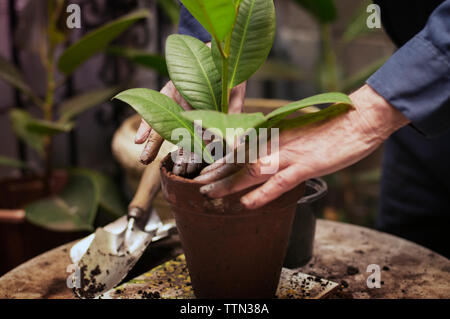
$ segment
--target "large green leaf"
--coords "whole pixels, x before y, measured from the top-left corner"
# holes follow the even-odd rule
[[[294,0],[312,15],[321,23],[330,23],[336,20],[337,16],[337,12],[336,7],[333,0]]]
[[[157,71],[160,75],[167,76],[168,74],[165,58],[159,54],[155,54],[140,50],[133,49],[124,47],[119,47],[115,46],[113,47],[109,47],[106,51],[107,53],[123,57],[140,66],[153,70]]]
[[[299,101],[288,104],[282,107],[277,109],[265,116],[269,122],[269,126],[273,126],[273,125],[287,116],[299,110],[310,106],[323,104],[334,103],[352,104],[352,102],[348,96],[342,93],[325,93],[306,98]]]
[[[10,118],[13,130],[18,137],[25,143],[35,150],[42,156],[44,153],[44,136],[35,132],[31,131],[28,126],[33,120],[32,116],[27,112],[23,110],[17,109],[12,109],[9,113]]]
[[[57,231],[81,231],[85,230],[92,231],[95,218],[98,206],[99,193],[92,179],[83,174],[72,172],[68,183],[64,188],[61,193],[55,196],[32,203],[25,208],[26,214],[26,218],[31,222],[45,228]]]
[[[215,39],[222,42],[231,30],[235,17],[235,3],[231,0],[181,0],[181,1],[189,11]]]
[[[139,20],[150,16],[148,10],[141,9],[113,21],[91,32],[67,49],[61,56],[58,62],[58,66],[61,71],[67,75],[73,72],[76,68],[87,60],[93,55],[104,49],[107,45],[121,34],[127,29]]]
[[[112,97],[118,92],[118,87],[110,87],[108,88],[90,91],[66,100],[61,104],[59,112],[61,116],[59,120],[60,123],[66,123],[74,119],[75,117],[89,109],[102,103],[108,100]]]
[[[192,122],[200,120],[202,121],[202,127],[208,129],[212,132],[219,135],[226,140],[228,144],[232,144],[236,136],[245,132],[251,128],[255,128],[266,121],[265,117],[262,113],[236,114],[228,114],[212,111],[190,111],[182,113],[181,115]],[[242,129],[242,131],[235,130],[233,134],[227,134],[227,129]]]
[[[172,35],[167,39],[166,46],[166,55],[168,70],[172,81],[177,89],[187,102],[195,109],[220,110],[221,88],[221,77],[215,66],[214,62],[211,55],[211,49],[201,41],[192,37],[184,35]]]
[[[270,52],[274,40],[276,25],[276,18],[274,5],[272,0],[242,0],[240,6],[235,26],[232,33],[228,71],[228,87],[232,88],[241,83],[247,80],[262,66]],[[212,47],[214,60],[219,70],[221,69],[221,58],[218,50],[217,43],[214,42]]]
[[[0,166],[4,166],[22,169],[27,168],[28,168],[28,164],[24,162],[13,158],[2,156],[0,156]]]
[[[40,101],[34,94],[28,85],[24,80],[23,76],[16,67],[12,64],[6,59],[0,55],[0,77],[11,85],[18,89],[31,98],[35,101]]]
[[[138,112],[146,122],[150,124],[154,130],[160,134],[163,138],[186,149],[195,150],[195,145],[200,146],[203,151],[204,147],[202,139],[194,133],[194,125],[182,116],[183,109],[177,103],[167,96],[152,90],[140,88],[136,89],[131,89],[120,93],[114,98],[120,100],[128,104]],[[184,138],[181,142],[177,140],[178,136],[172,137],[172,132],[179,128],[185,129],[190,135],[190,144]]]
[[[334,118],[349,111],[352,107],[350,104],[338,103],[318,112],[303,115],[293,119],[284,119],[277,123],[277,127],[281,130],[285,130],[297,128],[306,126],[315,123],[329,119]]]

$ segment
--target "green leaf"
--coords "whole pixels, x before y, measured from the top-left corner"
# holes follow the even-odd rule
[[[92,179],[80,173],[72,172],[68,183],[64,188],[61,193],[55,196],[32,203],[25,208],[26,218],[32,223],[51,230],[58,231],[81,231],[85,230],[92,231],[95,218],[98,206],[99,194]]]
[[[173,0],[157,0],[158,5],[169,19],[171,20],[172,24],[177,25],[179,20],[180,14],[180,8],[178,4]]]
[[[27,112],[19,109],[12,109],[9,113],[10,118],[13,130],[15,133],[22,141],[35,150],[42,156],[44,153],[44,136],[32,131],[28,128],[28,124],[34,120],[31,115]]]
[[[277,126],[280,130],[284,130],[302,127],[315,123],[333,118],[343,114],[349,111],[352,107],[350,104],[338,103],[318,112],[308,114],[292,119],[285,119],[277,123],[276,128]]]
[[[235,16],[235,3],[231,0],[180,0],[188,10],[200,23],[213,37],[219,41],[223,41],[231,30]]]
[[[91,178],[98,190],[99,194],[99,205],[109,213],[113,217],[118,218],[124,215],[127,211],[127,207],[124,200],[123,196],[118,187],[111,178],[99,172],[87,169],[75,169],[70,172],[74,172],[78,174],[82,174]]]
[[[369,77],[374,73],[387,61],[389,57],[384,57],[370,64],[347,79],[344,82],[342,86],[342,91],[346,92],[350,92],[350,91],[359,87],[364,84]]]
[[[24,162],[13,158],[2,156],[0,156],[0,166],[6,166],[20,169],[29,168],[28,164]]]
[[[255,128],[266,121],[265,116],[261,113],[226,114],[213,111],[189,111],[182,113],[182,116],[191,121],[202,120],[202,127],[209,129],[212,133],[217,134],[226,140],[230,146],[233,142],[235,137],[240,135],[236,130],[233,135],[227,135],[227,128],[234,129],[242,129],[241,134],[246,132],[249,128]]]
[[[294,0],[313,16],[317,19],[319,23],[330,23],[336,20],[337,16],[337,12],[336,7],[333,0]]]
[[[0,56],[0,77],[5,81],[14,87],[18,89],[31,98],[35,101],[40,101],[34,94],[31,89],[28,85],[24,80],[23,76],[16,67],[7,60],[4,57]]]
[[[92,56],[102,50],[111,42],[126,30],[139,20],[150,16],[148,10],[141,9],[113,21],[89,33],[63,52],[58,62],[58,66],[61,71],[67,75],[71,74],[76,68],[87,60]]]
[[[281,60],[273,59],[269,58],[254,75],[253,79],[261,81],[297,81],[302,79],[302,75],[300,71],[298,66]]]
[[[211,50],[201,41],[192,37],[184,35],[172,35],[167,39],[166,46],[166,56],[168,69],[170,78],[177,89],[187,102],[195,109],[215,110],[220,111],[221,87],[221,80],[220,75],[216,68],[211,55]]]
[[[242,0],[240,6],[235,26],[232,33],[231,42],[228,72],[229,72],[228,83],[230,89],[241,83],[247,80],[262,66],[270,52],[274,41],[276,25],[276,18],[274,5],[272,0]],[[217,43],[213,43],[212,50],[215,63],[220,71],[222,64],[220,54],[218,51]]]
[[[345,42],[350,42],[356,38],[360,36],[372,33],[375,29],[368,28],[366,23],[368,15],[367,14],[367,7],[370,3],[369,1],[365,1],[358,9],[355,14],[350,21],[342,37]]]
[[[114,98],[120,100],[128,104],[136,110],[147,123],[165,139],[186,149],[195,150],[195,145],[200,146],[200,149],[204,150],[204,145],[202,139],[194,133],[194,125],[182,116],[183,109],[177,103],[167,96],[152,90],[139,88],[137,89],[131,89],[120,93]],[[179,128],[184,128],[189,132],[191,139],[190,144],[184,138],[181,142],[172,138],[172,131]],[[177,138],[178,136],[173,137]]]
[[[63,123],[51,122],[44,120],[31,119],[28,123],[27,125],[27,129],[31,132],[42,135],[42,136],[49,135],[54,135],[62,133],[66,133],[73,129],[73,123]]]
[[[153,70],[157,71],[160,75],[168,76],[168,73],[165,59],[162,55],[149,53],[149,52],[124,47],[120,47],[114,46],[106,49],[107,53],[123,57],[136,64],[143,67]]]
[[[110,87],[108,88],[90,91],[66,100],[61,104],[59,112],[61,116],[59,120],[60,123],[66,123],[72,120],[77,116],[89,109],[107,101],[117,93],[119,87]]]
[[[288,104],[266,115],[266,117],[269,121],[271,127],[275,123],[279,121],[289,115],[299,110],[310,106],[323,104],[334,103],[342,103],[351,105],[353,103],[348,96],[342,93],[325,93],[306,98],[299,101]]]

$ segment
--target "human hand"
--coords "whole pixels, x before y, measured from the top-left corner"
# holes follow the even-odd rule
[[[195,180],[207,184],[199,190],[211,198],[219,198],[248,188],[255,185],[263,184],[241,198],[241,203],[249,209],[256,209],[279,197],[299,184],[311,178],[332,173],[351,165],[367,156],[380,146],[385,139],[398,129],[408,124],[409,120],[401,113],[393,107],[369,86],[365,85],[350,96],[354,106],[349,112],[336,118],[304,127],[281,132],[279,138],[279,149],[267,156],[260,158],[253,164],[227,164],[222,161],[217,162],[205,168]],[[262,168],[275,164],[278,164],[278,170],[272,174],[262,174]]]

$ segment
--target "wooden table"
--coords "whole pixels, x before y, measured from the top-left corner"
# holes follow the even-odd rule
[[[314,256],[309,264],[298,269],[302,272],[332,280],[341,284],[341,289],[331,298],[450,298],[450,260],[411,242],[383,233],[357,226],[335,222],[319,220],[317,225]],[[70,289],[66,287],[67,268],[70,264],[69,251],[73,243],[69,243],[41,255],[21,265],[0,278],[0,298],[74,298]],[[179,241],[172,239],[158,244],[151,248],[149,258],[141,263],[131,276],[135,276],[180,253]],[[370,273],[366,272],[369,264],[379,265],[381,272],[381,288],[368,288],[366,282]]]

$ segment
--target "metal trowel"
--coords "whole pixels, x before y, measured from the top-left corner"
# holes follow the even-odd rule
[[[103,228],[98,228],[95,232],[78,243],[77,249],[71,249],[71,258],[78,266],[77,270],[72,278],[75,294],[81,298],[95,298],[114,287],[122,281],[137,262],[148,246],[154,240],[166,236],[175,227],[174,223],[163,224],[158,215],[151,207],[151,202],[160,188],[159,161],[155,161],[146,168],[142,177],[136,193],[129,206],[127,215]]]

